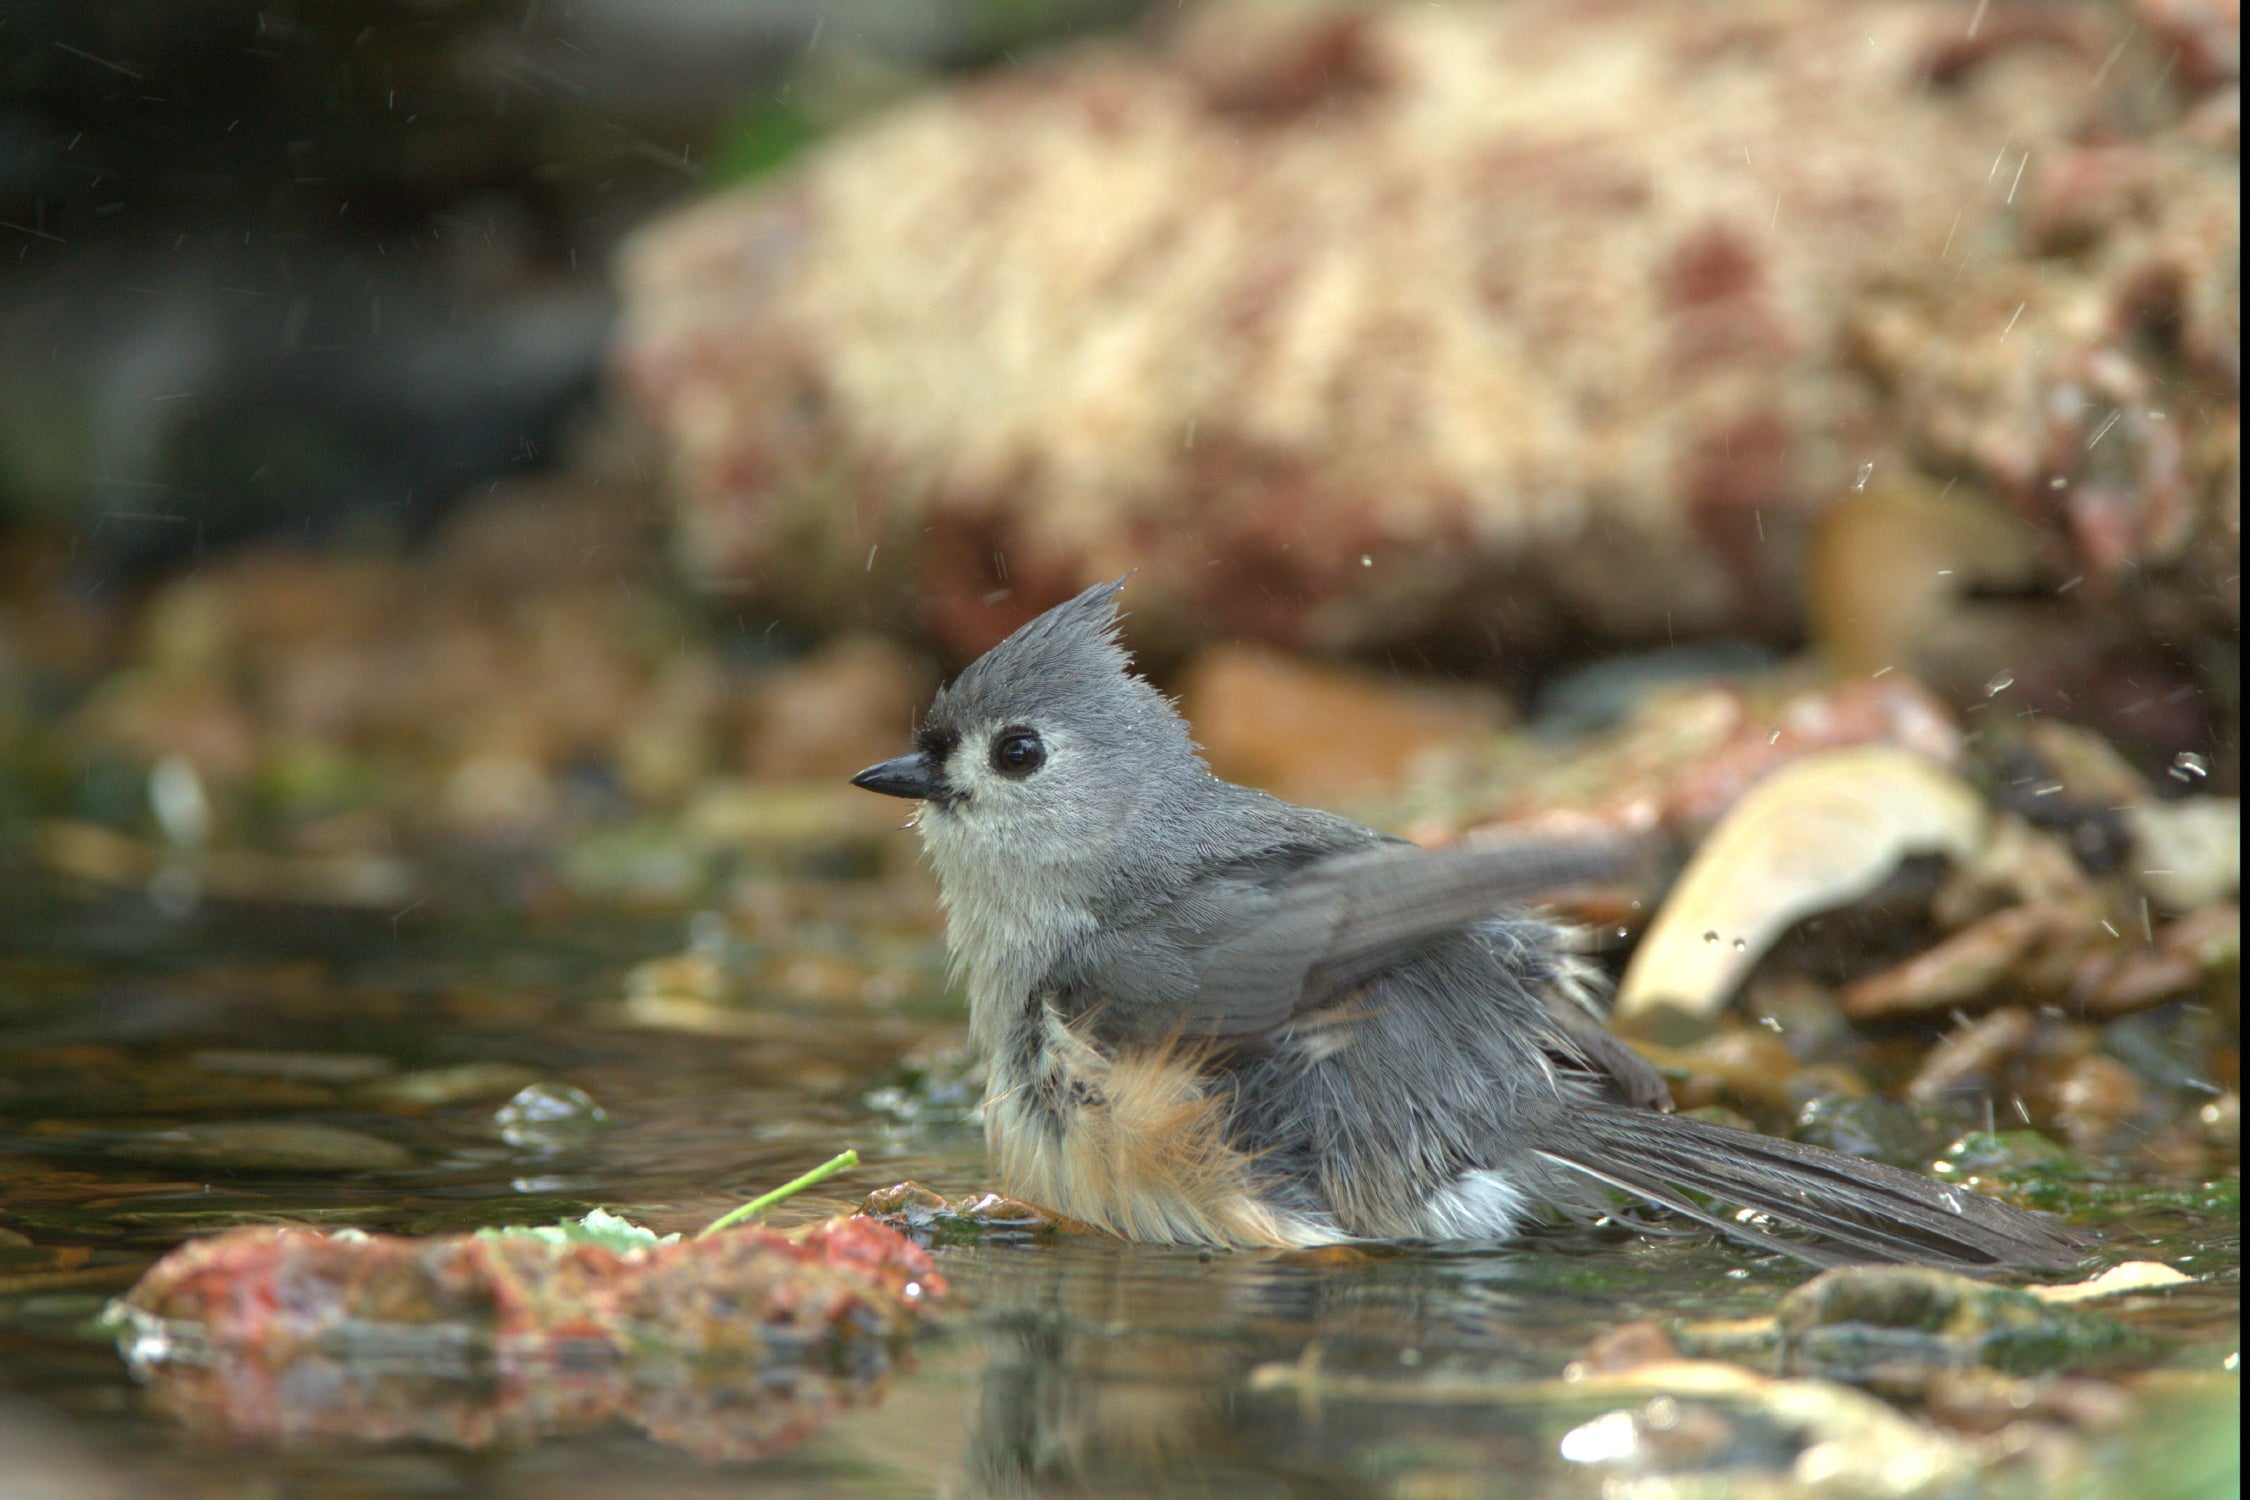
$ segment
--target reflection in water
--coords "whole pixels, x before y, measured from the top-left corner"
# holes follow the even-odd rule
[[[959,1492],[980,1495],[1252,1494],[1296,1491],[1317,1480],[1349,1490],[1410,1471],[1561,1473],[1556,1420],[1536,1411],[1327,1401],[1315,1390],[1272,1389],[1256,1375],[1279,1364],[1411,1384],[1470,1360],[1480,1382],[1526,1382],[1559,1370],[1593,1307],[1588,1238],[1482,1253],[1356,1252],[1210,1257],[1099,1242],[1060,1243],[979,1256],[956,1274],[979,1309],[977,1337],[986,1361],[967,1415],[969,1440]],[[1653,1270],[1609,1263],[1627,1287]],[[1600,1246],[1602,1253],[1633,1255],[1632,1248]]]
[[[1154,1474],[1182,1493],[1238,1475],[1227,1421],[1227,1398],[1255,1354],[1247,1341],[1221,1333],[1238,1328],[1242,1277],[1226,1274],[1182,1274],[1184,1257],[1102,1244],[1041,1247],[1003,1257],[980,1287],[980,1341],[989,1360],[966,1418],[969,1435],[964,1476],[969,1492],[1000,1495],[1142,1493]]]
[[[420,1360],[394,1361],[306,1352],[279,1364],[233,1351],[206,1364],[128,1356],[158,1408],[202,1437],[292,1447],[414,1442],[460,1449],[525,1448],[540,1441],[595,1432],[615,1422],[710,1462],[766,1458],[790,1449],[847,1408],[881,1401],[889,1368],[854,1374],[655,1358],[586,1371],[558,1363],[509,1361],[505,1368],[433,1370]]]

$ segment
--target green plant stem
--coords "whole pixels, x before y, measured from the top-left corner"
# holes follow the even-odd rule
[[[860,1163],[856,1150],[848,1149],[835,1157],[784,1185],[736,1208],[717,1219],[699,1233],[700,1238],[753,1219],[775,1205]]]

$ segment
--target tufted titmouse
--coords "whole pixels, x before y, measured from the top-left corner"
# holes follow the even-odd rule
[[[1213,776],[1168,700],[1135,674],[1117,638],[1119,581],[1090,589],[1024,625],[939,692],[909,754],[861,772],[855,785],[921,802],[914,821],[940,881],[952,957],[969,993],[971,1034],[988,1059],[987,1138],[1004,1191],[1135,1240],[1224,1246],[1306,1246],[1359,1240],[1502,1240],[1548,1209],[1584,1217],[1615,1213],[1619,1194],[1819,1264],[1874,1259],[1975,1266],[2075,1264],[2083,1241],[2069,1229],[1912,1172],[1675,1115],[1653,1069],[1606,1031],[1565,929],[1505,906],[1545,888],[1614,871],[1631,857],[1623,842],[1501,839],[1428,852],[1338,816],[1290,804]]]

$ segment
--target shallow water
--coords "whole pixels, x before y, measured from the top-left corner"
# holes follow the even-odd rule
[[[558,1220],[603,1205],[660,1230],[690,1228],[851,1144],[867,1165],[786,1207],[783,1225],[852,1206],[868,1189],[910,1177],[952,1195],[981,1186],[981,1142],[954,1110],[903,1111],[880,1094],[905,1055],[941,1048],[953,1030],[927,937],[869,934],[920,980],[872,999],[814,1002],[776,992],[721,1034],[645,1024],[621,1004],[631,966],[683,946],[678,918],[342,914],[282,906],[211,908],[168,918],[137,898],[87,899],[35,886],[0,913],[0,1450],[17,1454],[0,1495],[531,1495],[568,1483],[615,1496],[757,1494],[1602,1494],[1606,1470],[1565,1456],[1564,1436],[1617,1402],[1570,1400],[1554,1379],[1594,1335],[1636,1316],[1715,1318],[1761,1313],[1807,1272],[1696,1237],[1636,1243],[1578,1231],[1491,1250],[1306,1257],[1208,1256],[1073,1237],[940,1248],[957,1295],[935,1334],[873,1391],[802,1391],[831,1418],[767,1458],[718,1462],[615,1421],[497,1450],[342,1444],[248,1445],[180,1418],[132,1377],[93,1317],[162,1250],[206,1230],[269,1219],[415,1233]],[[2215,1276],[2162,1309],[2150,1363],[2218,1371],[2236,1339],[2238,1225],[2223,1214],[2133,1219],[2105,1258],[2158,1252]],[[1786,1467],[1791,1443],[1751,1422],[1737,1425],[1713,1463],[1741,1475]],[[525,1084],[547,1085],[554,1118],[494,1115]],[[565,1087],[590,1095],[607,1119],[573,1114]]]

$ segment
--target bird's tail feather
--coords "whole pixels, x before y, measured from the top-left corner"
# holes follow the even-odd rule
[[[1985,1270],[2003,1266],[2060,1269],[2076,1266],[2090,1245],[2088,1238],[2066,1226],[1908,1171],[1798,1143],[1654,1111],[1594,1104],[1573,1110],[1568,1138],[1545,1145],[1534,1153],[1546,1163],[1688,1217],[1747,1243],[1826,1266],[1875,1260]],[[1787,1237],[1698,1200],[1707,1197],[1816,1238]]]

